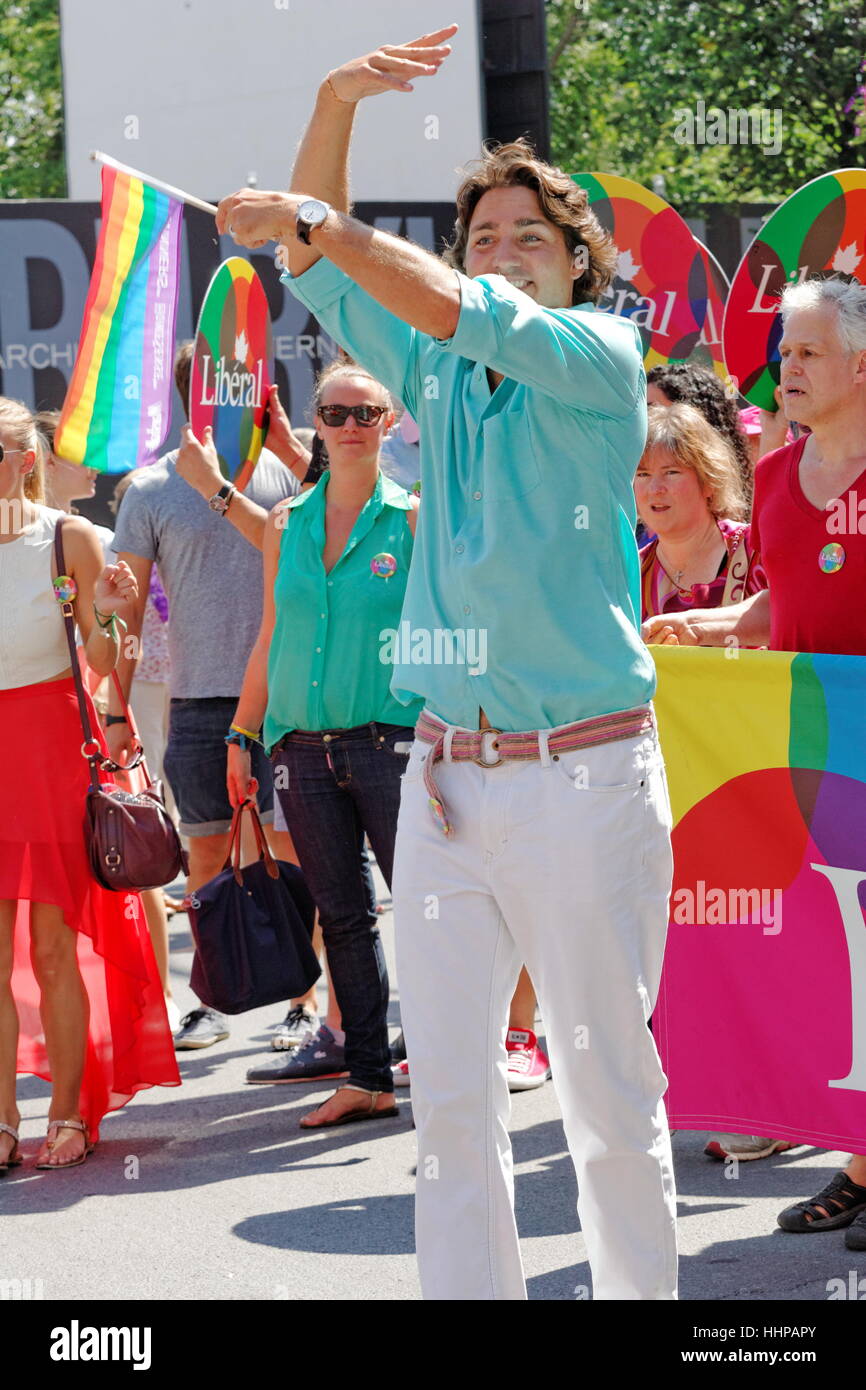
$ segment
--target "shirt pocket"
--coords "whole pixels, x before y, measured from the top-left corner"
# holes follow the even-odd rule
[[[507,412],[487,418],[483,426],[484,452],[484,498],[493,503],[513,501],[526,495],[540,485],[541,477],[539,466],[534,454],[530,431],[526,417],[516,412]]]

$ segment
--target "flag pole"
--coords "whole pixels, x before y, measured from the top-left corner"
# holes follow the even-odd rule
[[[140,171],[122,163],[101,151],[91,151],[89,159],[141,180],[150,186],[188,204],[212,215],[216,215],[217,207],[162,181],[156,179]]]

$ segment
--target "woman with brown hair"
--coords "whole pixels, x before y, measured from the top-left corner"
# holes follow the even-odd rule
[[[664,613],[736,603],[768,586],[752,549],[739,470],[732,448],[695,408],[684,403],[670,406],[650,405],[646,445],[636,471],[634,486],[638,515],[653,538],[641,551],[642,620]]]
[[[54,555],[55,528],[63,513],[44,506],[36,424],[24,404],[0,397],[0,801],[7,812],[0,823],[0,1175],[20,1163],[15,1072],[33,1073],[52,1082],[48,1132],[37,1158],[37,1167],[51,1169],[82,1164],[96,1142],[102,1115],[123,1105],[143,1086],[180,1084],[158,976],[138,895],[105,892],[91,876],[82,826],[90,770],[81,750],[83,737],[60,600],[70,599],[88,663],[100,676],[110,674],[118,657],[120,616],[135,593],[135,580],[125,564],[105,565],[97,536],[84,517],[67,517],[63,526],[65,574],[58,577]],[[99,728],[91,703],[91,727]]]
[[[647,405],[665,405],[684,404],[694,407],[728,443],[735,457],[744,503],[748,510],[752,498],[755,462],[736,402],[726,394],[725,388],[717,375],[706,368],[687,362],[673,362],[652,367],[647,374]]]

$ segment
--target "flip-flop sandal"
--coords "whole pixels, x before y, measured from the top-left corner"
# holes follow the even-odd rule
[[[776,1219],[782,1230],[792,1233],[806,1233],[814,1231],[827,1231],[849,1226],[860,1212],[866,1211],[866,1187],[854,1183],[843,1170],[839,1170],[825,1188],[812,1199],[795,1204],[781,1212]]]
[[[56,1147],[57,1139],[50,1140],[51,1130],[58,1131],[67,1128],[78,1130],[85,1135],[85,1149],[79,1158],[60,1164],[54,1164],[47,1162],[39,1163],[35,1165],[38,1170],[55,1171],[82,1165],[96,1146],[90,1142],[87,1126],[84,1122],[76,1120],[66,1120],[60,1121],[54,1120],[49,1122],[47,1146],[50,1150]]]
[[[347,1124],[398,1115],[399,1111],[396,1105],[388,1109],[375,1109],[377,1098],[383,1093],[379,1091],[371,1091],[349,1084],[338,1088],[334,1093],[318,1106],[309,1114],[315,1114],[325,1106],[337,1094],[343,1090],[357,1091],[370,1097],[370,1108],[366,1110],[355,1110],[346,1112],[336,1120],[313,1125],[305,1124],[302,1119],[299,1123],[299,1127],[308,1130],[336,1127]]]
[[[19,1166],[23,1163],[23,1159],[20,1153],[19,1144],[19,1134],[17,1130],[10,1126],[0,1123],[0,1133],[5,1133],[12,1137],[14,1141],[13,1147],[9,1154],[4,1160],[0,1161],[0,1176],[5,1176],[9,1168]]]

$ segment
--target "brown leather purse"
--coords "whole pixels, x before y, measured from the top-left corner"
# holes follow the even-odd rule
[[[101,747],[92,730],[77,654],[72,599],[61,602],[84,737],[81,752],[90,766],[90,784],[86,797],[84,830],[90,865],[95,879],[106,889],[126,892],[166,886],[188,870],[188,860],[163,799],[161,783],[151,780],[131,712],[123,696],[116,672],[111,673],[138,750],[127,767],[121,768],[102,755]],[[147,785],[137,794],[100,781],[100,772],[128,771],[140,765]],[[59,518],[55,529],[55,553],[58,577],[66,575],[61,532],[64,518]]]

